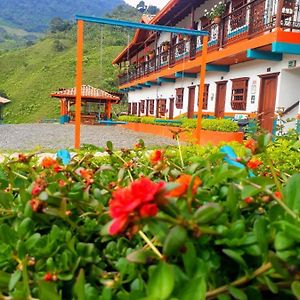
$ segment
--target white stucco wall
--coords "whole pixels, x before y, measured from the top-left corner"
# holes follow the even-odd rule
[[[254,60],[242,63],[237,63],[236,65],[232,65],[228,73],[220,72],[207,72],[205,83],[209,84],[208,108],[206,112],[214,112],[215,108],[216,92],[216,81],[227,80],[227,86],[225,108],[225,113],[239,113],[237,114],[256,112],[258,108],[260,84],[260,79],[258,75],[279,72],[276,103],[276,107],[282,106],[286,108],[300,98],[299,88],[300,78],[300,68],[288,69],[288,60],[296,60],[296,66],[300,67],[300,59],[298,56],[284,55],[282,61]],[[140,90],[129,92],[129,102],[138,102],[142,100],[163,98],[167,99],[167,110],[169,105],[169,98],[175,98],[176,94],[176,88],[184,88],[184,103],[182,111],[174,108],[174,117],[187,112],[188,102],[188,86],[196,86],[196,98],[194,111],[197,111],[197,103],[199,78],[194,79],[190,78],[177,79],[175,83],[164,83],[160,86],[154,86]],[[241,77],[249,77],[247,100],[247,111],[233,111],[230,103],[231,99],[232,81],[230,79],[240,78]],[[297,110],[294,111],[296,115]]]

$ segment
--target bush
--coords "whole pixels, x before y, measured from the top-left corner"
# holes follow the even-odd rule
[[[121,121],[131,122],[138,123],[152,124],[164,126],[171,126],[187,128],[189,129],[196,128],[197,124],[197,119],[188,119],[185,117],[178,119],[182,122],[181,126],[180,124],[171,124],[167,122],[163,123],[155,123],[155,118],[153,117],[147,117],[127,116],[123,116],[119,117],[120,122]],[[203,119],[202,122],[202,129],[207,130],[217,131],[230,132],[237,132],[239,128],[236,122],[233,121],[229,119]]]
[[[79,154],[66,166],[51,158],[45,158],[39,163],[35,155],[21,154],[0,164],[0,288],[2,298],[23,299],[35,298],[44,299],[96,299],[188,299],[277,299],[288,300],[299,296],[300,249],[299,214],[300,173],[288,177],[279,173],[272,176],[259,176],[256,167],[240,169],[223,162],[224,155],[215,147],[184,147],[182,152],[175,148],[151,151],[145,148],[142,140],[134,148],[115,152],[112,143],[107,143],[107,150],[99,160],[88,153]],[[238,160],[245,166],[254,159],[250,150],[242,146],[234,145],[242,157]],[[263,154],[269,140],[267,136],[262,136],[251,144],[259,155]]]

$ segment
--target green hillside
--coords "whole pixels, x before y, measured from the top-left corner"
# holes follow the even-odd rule
[[[116,0],[112,1],[108,0],[90,0],[88,1],[82,0],[7,0],[0,0],[0,18],[7,24],[13,27],[21,28],[31,32],[35,31],[40,32],[46,30],[51,19],[55,17],[59,17],[72,20],[75,14],[81,14],[102,16],[106,13],[112,11],[117,6],[126,3],[122,0]]]
[[[69,31],[50,35],[31,47],[12,51],[0,55],[0,91],[4,91],[12,101],[5,109],[5,123],[13,123],[36,122],[42,119],[58,117],[59,109],[59,101],[48,96],[50,93],[57,90],[62,87],[66,88],[75,86],[76,48],[76,28],[74,27]],[[114,90],[117,88],[117,69],[110,64],[113,58],[122,50],[128,39],[128,34],[133,34],[125,29],[109,27],[102,27],[98,25],[85,25],[84,73],[83,82],[103,89]],[[136,10],[132,9],[129,14],[126,9],[126,18],[132,17],[137,18]],[[100,41],[101,31],[102,29],[103,40],[102,47]],[[101,64],[101,50],[102,52],[102,67]]]

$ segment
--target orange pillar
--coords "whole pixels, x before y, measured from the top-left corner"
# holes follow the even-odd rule
[[[81,116],[81,96],[82,90],[81,92],[82,84],[82,74],[83,54],[84,32],[84,23],[82,20],[78,20],[77,23],[77,55],[76,76],[76,93],[75,114],[75,144],[74,146],[76,149],[80,148],[80,136]]]
[[[111,113],[111,103],[112,102],[108,101],[107,106],[107,118],[110,119]]]
[[[200,144],[201,133],[202,123],[201,125],[202,119],[202,115],[203,115],[202,111],[203,107],[203,102],[205,83],[206,68],[207,60],[207,54],[208,40],[208,36],[204,36],[203,38],[202,57],[201,64],[200,79],[200,83],[198,99],[198,114],[197,118],[196,137],[196,143]]]

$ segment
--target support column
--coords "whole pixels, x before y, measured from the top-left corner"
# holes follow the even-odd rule
[[[81,116],[81,98],[82,90],[81,92],[82,86],[82,73],[83,55],[84,33],[84,23],[82,20],[78,20],[77,23],[77,55],[76,76],[76,92],[75,113],[75,145],[74,145],[76,149],[80,148],[80,136]]]
[[[285,0],[278,0],[277,5],[276,20],[275,27],[278,28],[276,29],[281,28],[281,24],[282,12],[284,1]]]
[[[110,119],[111,115],[111,103],[112,102],[108,101],[107,106],[107,118]]]
[[[203,38],[202,53],[201,67],[200,76],[200,83],[198,99],[198,115],[197,119],[196,138],[196,143],[200,144],[201,133],[202,123],[202,118],[203,112],[202,114],[203,105],[203,101],[205,85],[205,79],[206,71],[207,57],[208,37],[209,36],[204,36]]]

